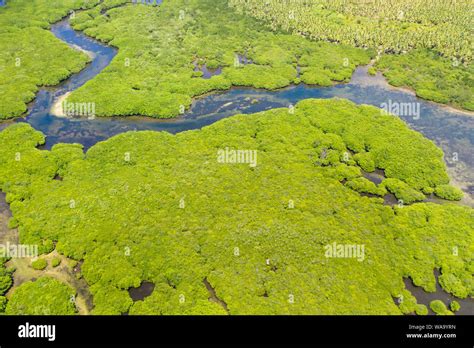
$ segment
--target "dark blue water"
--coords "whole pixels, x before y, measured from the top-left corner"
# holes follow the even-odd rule
[[[52,26],[52,32],[60,39],[71,45],[94,53],[95,57],[86,68],[54,88],[42,88],[31,105],[27,117],[16,121],[27,122],[47,136],[46,149],[59,142],[82,143],[86,149],[98,142],[127,131],[142,130],[166,131],[172,133],[201,128],[224,118],[241,113],[248,114],[279,107],[287,107],[307,98],[347,98],[359,104],[369,104],[379,107],[390,100],[399,103],[420,103],[420,118],[410,117],[402,118],[414,129],[421,132],[444,150],[451,177],[455,179],[457,185],[470,195],[468,204],[472,204],[474,187],[474,114],[468,115],[460,111],[454,111],[446,107],[419,99],[411,93],[391,88],[382,76],[368,76],[366,67],[358,67],[349,84],[341,84],[330,87],[320,87],[304,85],[293,86],[276,91],[258,90],[250,88],[235,88],[196,99],[190,111],[178,118],[167,120],[139,117],[109,118],[99,118],[92,120],[85,118],[64,118],[51,115],[50,110],[55,100],[66,93],[75,90],[106,68],[115,56],[117,51],[73,30],[66,19]],[[0,128],[5,127],[9,122],[5,122]]]

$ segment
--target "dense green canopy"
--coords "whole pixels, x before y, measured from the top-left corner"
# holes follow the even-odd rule
[[[300,1],[274,0],[228,0],[230,6],[240,13],[244,13],[261,20],[274,30],[294,33],[311,39],[337,42],[357,47],[368,47],[378,51],[381,60],[377,65],[384,73],[392,85],[413,88],[419,97],[441,103],[448,104],[469,110],[474,110],[474,69],[471,64],[473,57],[474,20],[472,14],[472,0],[379,0],[370,1],[324,0]]]
[[[45,29],[74,9],[93,8],[89,10],[77,12],[72,20],[75,28],[120,48],[119,55],[105,71],[70,96],[69,102],[95,103],[97,116],[142,115],[163,118],[177,116],[191,105],[192,98],[216,90],[225,90],[234,85],[274,89],[301,82],[327,86],[336,81],[348,81],[355,67],[369,61],[370,52],[341,45],[310,42],[300,37],[271,32],[252,18],[236,14],[228,8],[226,1],[192,0],[165,1],[161,6],[134,5],[125,0],[106,0],[97,5],[100,1],[68,0],[51,4],[46,0],[16,0],[0,11],[0,74],[2,102],[0,108],[0,119],[19,116],[26,111],[26,104],[32,100],[39,86],[54,85],[85,66],[88,57],[69,48]],[[200,73],[195,71],[195,64],[200,68],[223,68],[222,74],[208,79],[202,78]],[[124,7],[105,11],[120,5]]]
[[[216,90],[226,90],[233,86],[247,86],[272,90],[301,82],[326,86],[336,81],[348,81],[357,65],[368,63],[373,53],[365,50],[322,42],[318,43],[288,34],[274,33],[252,18],[237,14],[228,8],[226,0],[173,0],[164,2],[159,7],[133,4],[109,10],[105,16],[96,8],[78,14],[72,22],[75,29],[82,30],[89,35],[119,48],[119,53],[108,68],[69,96],[67,101],[76,103],[95,102],[97,116],[132,115],[142,115],[160,118],[176,117],[192,104],[192,98]],[[196,67],[213,69],[222,68],[222,74],[207,79],[201,77],[202,73],[195,71]]]
[[[472,0],[387,0],[319,0],[299,1],[277,0],[227,0],[230,6],[241,12],[266,21],[271,28],[294,32],[315,39],[334,41],[355,46],[370,47],[386,53],[402,53],[415,48],[424,48],[433,49],[449,58],[455,58],[467,62],[472,61],[473,55],[474,20],[472,14]]]
[[[441,103],[453,105],[465,109],[474,111],[474,67],[472,64],[467,66],[453,64],[449,59],[443,58],[431,51],[425,50],[419,50],[403,55],[384,55],[375,66],[381,70],[387,78],[389,83],[395,86],[405,86],[414,89],[419,97]]]
[[[56,38],[49,30],[49,24],[58,21],[73,9],[84,8],[93,6],[99,2],[98,0],[64,0],[51,2],[47,0],[17,0],[8,2],[7,7],[0,7],[0,120],[22,115],[27,109],[26,104],[33,100],[39,87],[55,85],[72,74],[81,70],[89,60],[87,55],[79,53]]]
[[[67,285],[52,278],[42,277],[37,280],[25,283],[16,288],[7,304],[5,312],[8,315],[68,315],[75,314],[74,299],[75,291]]]
[[[4,263],[8,260],[6,258],[2,257],[0,257],[0,298],[6,293],[13,283],[11,275],[11,272],[4,267]],[[1,298],[0,301],[1,303]]]
[[[445,290],[461,298],[474,295],[472,254],[474,250],[474,214],[471,208],[455,204],[416,203],[391,206],[383,204],[383,199],[363,196],[344,183],[351,180],[361,187],[368,186],[355,180],[364,174],[354,158],[371,158],[373,167],[359,159],[366,169],[383,168],[389,184],[382,183],[377,187],[422,196],[449,182],[440,149],[420,134],[411,130],[398,118],[382,114],[379,109],[342,100],[309,100],[298,103],[295,111],[280,109],[228,118],[201,130],[172,135],[162,132],[129,132],[95,145],[84,155],[80,146],[61,144],[48,151],[35,149],[45,138],[26,124],[14,124],[0,133],[0,189],[6,193],[23,243],[43,245],[42,252],[51,251],[55,242],[58,251],[77,260],[83,259],[82,273],[93,295],[96,314],[188,314],[297,314],[395,314],[424,311],[404,286],[403,277],[411,277],[415,284],[429,291],[435,291],[434,268],[441,268],[440,283]],[[224,149],[257,151],[257,166],[241,163],[219,163],[218,152]],[[328,257],[324,249],[334,244],[364,246],[364,259]],[[144,281],[154,282],[155,290],[144,301],[132,302],[127,289],[138,286]],[[398,307],[392,298],[401,296],[403,300]],[[215,290],[216,301],[205,281]],[[52,179],[60,173],[63,181]],[[22,297],[16,296],[15,307]]]

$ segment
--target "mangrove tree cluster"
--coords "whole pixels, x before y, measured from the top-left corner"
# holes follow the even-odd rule
[[[79,53],[56,38],[49,30],[49,25],[69,14],[71,10],[95,6],[100,0],[66,0],[58,1],[36,0],[17,0],[8,2],[6,7],[0,7],[0,120],[19,116],[26,112],[28,103],[34,99],[39,87],[56,85],[73,73],[80,71],[89,60],[87,55]]]
[[[264,21],[269,27],[276,31],[289,32],[312,39],[340,43],[357,47],[370,48],[378,52],[377,58],[383,57],[377,67],[382,70],[392,85],[414,88],[418,96],[422,98],[474,111],[474,72],[471,64],[473,57],[474,20],[472,14],[472,0],[432,0],[428,2],[421,0],[377,0],[373,1],[351,0],[324,0],[302,1],[276,0],[228,0],[229,6],[239,13],[244,13]]]
[[[472,254],[474,250],[474,213],[472,208],[452,203],[437,204],[420,202],[426,194],[450,188],[441,149],[395,117],[381,114],[378,108],[337,100],[304,100],[293,109],[276,109],[256,114],[234,116],[202,129],[173,135],[163,132],[128,132],[97,144],[84,154],[81,145],[60,144],[47,151],[36,148],[44,142],[44,136],[24,123],[12,125],[0,133],[0,189],[6,193],[13,215],[10,225],[19,229],[21,243],[39,245],[43,254],[55,250],[82,263],[81,270],[93,296],[95,314],[336,314],[394,314],[427,312],[405,288],[403,277],[409,277],[426,291],[435,291],[434,268],[440,269],[439,283],[447,291],[462,299],[474,295]],[[40,279],[15,289],[7,306],[7,313],[71,313],[75,309],[64,301],[71,293],[67,287],[50,280]],[[218,161],[218,153],[224,149],[257,151],[256,167],[245,163]],[[135,303],[126,290],[140,286],[145,281],[155,283],[153,294]],[[326,253],[331,245],[354,245],[365,252],[361,257]],[[363,181],[364,172],[384,170],[385,178],[380,184]],[[404,202],[387,206],[382,199],[362,192],[383,195],[390,190]],[[58,295],[26,296],[38,293],[42,287]]]
[[[175,117],[185,112],[192,102],[192,98],[215,90],[226,90],[233,86],[247,86],[272,90],[301,82],[326,86],[336,81],[348,81],[357,65],[368,63],[372,53],[365,50],[322,42],[317,43],[285,33],[274,33],[251,17],[237,14],[229,9],[225,0],[174,0],[164,2],[159,6],[132,3],[104,12],[97,7],[80,13],[72,20],[73,27],[88,35],[119,48],[118,54],[104,71],[69,96],[68,102],[95,102],[97,116],[132,115],[142,115],[160,118]],[[222,69],[221,73],[204,79],[196,68]]]

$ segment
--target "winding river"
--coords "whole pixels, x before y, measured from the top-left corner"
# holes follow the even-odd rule
[[[55,36],[76,49],[85,50],[94,58],[86,68],[54,87],[45,87],[39,91],[36,98],[30,105],[27,115],[23,118],[0,123],[0,130],[13,122],[27,122],[47,136],[47,141],[44,148],[48,149],[58,142],[82,143],[86,149],[119,133],[136,130],[150,130],[174,133],[201,128],[224,118],[241,113],[248,114],[279,107],[287,107],[307,98],[332,98],[336,97],[349,99],[358,104],[369,104],[379,107],[390,100],[400,103],[420,103],[420,118],[404,118],[411,128],[420,132],[433,141],[444,150],[448,170],[454,184],[460,187],[467,193],[463,203],[474,206],[474,130],[474,114],[469,115],[451,108],[419,99],[412,92],[391,87],[381,75],[369,76],[367,72],[368,66],[357,68],[349,83],[335,85],[331,87],[318,87],[301,84],[274,91],[237,87],[228,91],[216,93],[196,99],[189,112],[179,118],[167,120],[138,117],[128,117],[100,118],[94,119],[57,117],[51,114],[51,108],[58,99],[83,85],[98,74],[109,65],[117,53],[116,49],[102,44],[71,28],[67,19],[52,25],[51,30]],[[406,286],[420,299],[428,304],[431,296],[407,281]],[[472,314],[474,303],[473,299],[457,300],[462,303],[463,313]],[[449,296],[438,286],[437,292],[433,295],[438,298]]]
[[[419,99],[411,92],[390,87],[382,75],[369,76],[365,66],[357,68],[350,82],[329,87],[320,87],[301,84],[274,91],[260,90],[251,88],[235,87],[228,91],[215,93],[196,99],[189,112],[179,118],[166,120],[141,117],[122,117],[89,119],[56,117],[50,111],[55,101],[62,96],[78,88],[94,77],[110,64],[117,52],[114,48],[102,44],[71,28],[67,19],[52,25],[51,29],[54,35],[74,48],[93,53],[93,61],[84,69],[55,87],[42,88],[38,93],[35,101],[31,103],[26,117],[14,122],[27,122],[47,136],[46,149],[59,142],[82,143],[86,149],[117,134],[134,130],[145,130],[164,131],[175,133],[204,127],[224,118],[241,113],[253,113],[278,107],[286,107],[306,98],[347,98],[358,104],[369,104],[379,107],[390,100],[399,103],[420,103],[420,118],[403,118],[412,128],[421,132],[444,150],[449,172],[455,184],[463,189],[467,194],[464,203],[474,206],[474,131],[474,116],[437,104]],[[0,122],[0,129],[12,122]]]

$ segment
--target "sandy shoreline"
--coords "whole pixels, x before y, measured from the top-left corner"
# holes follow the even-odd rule
[[[72,92],[67,92],[66,94],[62,95],[58,98],[55,101],[52,106],[50,110],[50,114],[54,116],[61,117],[67,117],[64,112],[63,105],[64,102],[71,93]]]
[[[86,54],[86,56],[87,54],[92,61],[96,56],[96,54],[94,52],[86,50],[77,45],[73,44],[69,44],[69,46],[76,50]]]

